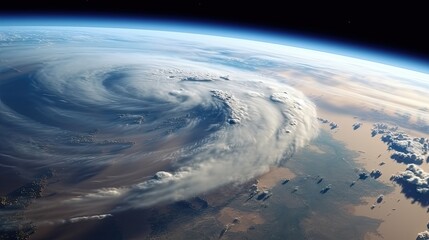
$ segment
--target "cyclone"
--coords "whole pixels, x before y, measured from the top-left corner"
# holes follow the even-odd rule
[[[314,104],[300,92],[259,71],[240,66],[235,62],[215,58],[207,47],[194,47],[192,39],[199,36],[188,34],[178,36],[161,32],[134,30],[78,29],[62,31],[54,27],[28,36],[19,32],[2,31],[0,98],[0,149],[3,167],[20,172],[23,178],[31,179],[33,171],[49,168],[59,173],[61,187],[52,186],[57,196],[37,199],[29,215],[43,223],[86,218],[102,218],[126,209],[145,207],[182,200],[225,185],[245,182],[283,163],[318,134],[316,110]],[[39,41],[38,48],[33,49],[35,39]]]

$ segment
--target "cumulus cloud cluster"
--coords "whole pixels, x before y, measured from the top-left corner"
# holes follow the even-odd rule
[[[379,178],[382,174],[382,173],[381,171],[377,169],[373,169],[370,173],[370,176],[375,179]]]
[[[429,147],[429,139],[421,137],[412,137],[405,133],[399,131],[397,126],[391,126],[385,123],[375,123],[372,132],[373,137],[378,134],[382,135],[381,137],[382,141],[386,143],[389,147],[389,149],[394,151],[390,157],[400,163],[411,164],[409,163],[417,164],[421,164],[426,160]]]
[[[409,163],[422,164],[425,158],[426,157],[413,153],[409,153],[397,152],[399,151],[392,153],[391,158],[393,159],[400,163],[404,163],[409,164]]]
[[[337,128],[340,126],[335,122],[327,120],[329,119],[326,119],[319,117],[317,118],[321,123],[328,124],[329,124],[329,126],[332,130]]]
[[[429,240],[429,231],[425,230],[425,231],[418,233],[416,240]]]
[[[426,172],[416,164],[409,164],[406,169],[406,171],[397,174],[392,176],[392,180],[393,180],[403,185],[404,187],[409,188],[420,194],[425,194],[423,195],[429,194],[429,173]]]

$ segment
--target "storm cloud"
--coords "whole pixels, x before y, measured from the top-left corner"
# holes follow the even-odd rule
[[[49,221],[49,212],[63,213],[65,219],[86,220],[99,219],[117,211],[139,207],[147,207],[188,198],[230,183],[241,183],[267,171],[271,167],[283,164],[298,149],[304,146],[318,134],[318,123],[315,105],[300,92],[268,76],[264,76],[251,69],[214,64],[204,55],[209,45],[215,42],[190,49],[187,36],[166,36],[162,33],[139,31],[121,42],[98,41],[105,38],[106,31],[84,30],[60,33],[92,35],[89,41],[82,42],[71,36],[60,39],[51,39],[51,44],[34,50],[31,55],[27,54],[28,44],[19,44],[2,51],[2,57],[14,53],[14,61],[0,63],[4,69],[13,69],[22,66],[32,66],[4,76],[0,83],[0,127],[1,153],[11,157],[12,161],[3,163],[14,167],[29,162],[36,167],[47,167],[58,169],[69,189],[57,193],[59,201],[52,205],[52,198],[41,198],[36,201],[30,215],[38,219]],[[143,44],[153,44],[153,35],[165,43],[148,47]],[[23,168],[19,170],[30,176],[31,170]],[[57,35],[59,30],[51,30]]]

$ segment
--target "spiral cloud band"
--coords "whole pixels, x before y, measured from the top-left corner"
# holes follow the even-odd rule
[[[266,60],[256,55],[248,60],[229,57],[229,39],[219,38],[217,42],[203,42],[202,36],[137,30],[89,29],[66,29],[47,28],[27,35],[28,29],[23,28],[22,32],[9,32],[5,28],[0,34],[1,45],[0,112],[1,163],[3,169],[13,169],[22,173],[22,177],[31,179],[35,170],[50,168],[56,170],[60,183],[47,188],[57,193],[56,197],[38,199],[30,212],[46,221],[55,218],[46,213],[53,209],[62,209],[64,218],[109,213],[135,207],[146,207],[188,198],[226,184],[246,181],[287,160],[296,150],[309,142],[318,132],[315,106],[300,92],[263,73]],[[251,60],[253,68],[245,62]],[[224,50],[223,58],[217,55]]]

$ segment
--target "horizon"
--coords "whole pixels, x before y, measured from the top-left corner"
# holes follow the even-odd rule
[[[337,39],[307,34],[295,31],[283,32],[252,27],[236,24],[221,24],[207,21],[198,23],[192,21],[180,19],[142,18],[122,17],[115,19],[106,17],[70,16],[38,16],[33,15],[16,17],[15,15],[0,15],[0,27],[33,27],[37,26],[50,27],[75,27],[132,29],[166,31],[205,35],[215,36],[254,41],[300,48],[344,56],[391,66],[418,72],[422,73],[429,74],[429,59],[422,59],[411,54],[407,55],[398,51],[391,51],[353,42],[341,41]]]

